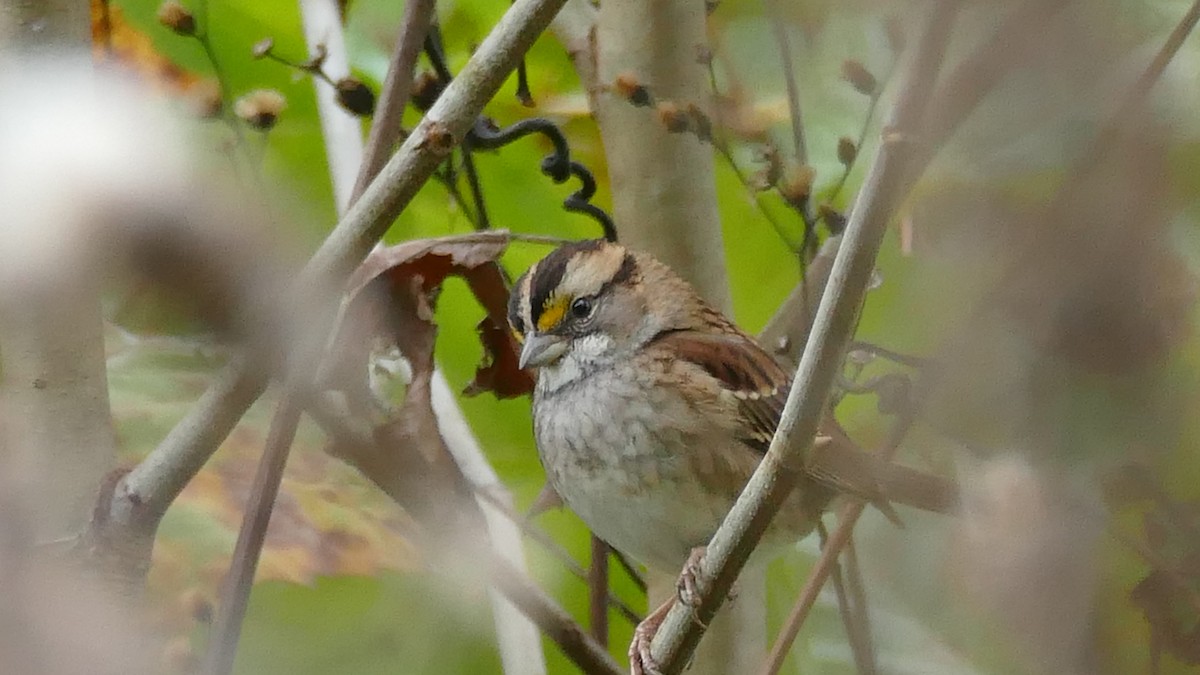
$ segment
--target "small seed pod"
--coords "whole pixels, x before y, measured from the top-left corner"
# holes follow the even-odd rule
[[[354,77],[345,77],[336,82],[337,100],[342,107],[356,116],[365,117],[373,114],[375,105],[375,95],[366,84]]]
[[[804,165],[789,167],[777,186],[781,195],[790,204],[798,208],[802,208],[810,196],[815,178],[815,170],[810,166]]]
[[[186,36],[195,36],[197,28],[195,19],[191,12],[174,0],[168,0],[160,5],[157,12],[157,20],[163,25],[179,35]]]
[[[844,136],[838,139],[837,150],[837,156],[839,160],[844,166],[848,167],[853,164],[857,156],[858,149],[853,140]]]
[[[286,107],[286,100],[282,94],[276,90],[260,89],[251,92],[238,99],[234,105],[234,111],[237,116],[254,128],[264,131],[270,130],[277,123],[279,116]]]
[[[826,202],[819,206],[818,211],[820,217],[824,221],[829,232],[836,235],[844,231],[847,221],[845,215],[839,212]]]
[[[861,93],[868,96],[874,96],[876,92],[878,85],[876,78],[862,63],[856,60],[845,60],[842,65],[842,76],[846,81],[850,82],[855,89]]]
[[[412,86],[411,100],[414,107],[421,112],[426,112],[433,106],[445,87],[437,75],[429,71],[422,71],[417,75]]]

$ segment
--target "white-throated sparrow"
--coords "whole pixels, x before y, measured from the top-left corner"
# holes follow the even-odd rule
[[[790,384],[790,376],[764,349],[720,313],[708,306],[690,285],[650,255],[600,240],[564,245],[533,266],[516,282],[510,301],[509,321],[522,346],[521,367],[538,369],[533,405],[535,440],[550,482],[561,498],[601,539],[649,566],[667,571],[679,571],[694,549],[706,545],[763,456],[778,423]],[[804,478],[773,521],[772,534],[794,540],[810,531],[836,492],[847,491],[882,504],[873,478],[859,479],[819,472]],[[636,673],[646,657],[650,626],[641,629],[630,654]]]

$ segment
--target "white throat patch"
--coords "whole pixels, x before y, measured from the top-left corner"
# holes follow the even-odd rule
[[[600,334],[590,334],[574,341],[566,354],[554,364],[544,366],[539,369],[537,380],[537,388],[544,392],[551,392],[575,381],[597,365],[612,360],[614,343],[608,335]]]

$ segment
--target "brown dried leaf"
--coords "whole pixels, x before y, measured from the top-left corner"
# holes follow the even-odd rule
[[[363,374],[373,338],[382,335],[397,339],[397,345],[410,361],[415,357],[410,351],[425,353],[424,349],[406,348],[403,335],[410,330],[404,326],[412,317],[401,308],[393,305],[399,289],[405,289],[409,279],[420,276],[422,288],[427,292],[434,291],[448,276],[456,275],[464,278],[488,315],[486,321],[497,327],[507,326],[507,284],[496,261],[506,248],[509,240],[507,233],[498,231],[461,236],[413,241],[373,252],[350,278],[345,328],[337,343],[339,388],[352,395],[366,396]],[[530,391],[532,383],[528,375],[516,367],[517,344],[507,330],[498,328],[484,335],[485,361],[469,391],[493,390],[501,397],[519,395]]]

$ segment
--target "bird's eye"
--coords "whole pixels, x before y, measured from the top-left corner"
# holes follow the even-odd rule
[[[592,313],[593,306],[591,298],[587,297],[581,297],[576,299],[572,302],[570,307],[572,315],[579,320],[587,317]]]

